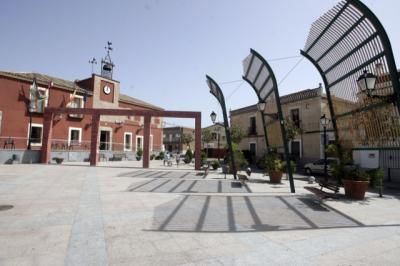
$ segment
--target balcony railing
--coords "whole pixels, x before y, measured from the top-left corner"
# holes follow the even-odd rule
[[[249,136],[253,135],[257,135],[257,131],[256,127],[249,127],[248,130],[248,134]]]

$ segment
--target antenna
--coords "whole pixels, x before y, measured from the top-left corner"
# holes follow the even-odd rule
[[[89,59],[89,64],[91,64],[91,70],[93,74],[94,72],[94,65],[97,64],[97,61],[95,57],[93,57],[90,61]]]

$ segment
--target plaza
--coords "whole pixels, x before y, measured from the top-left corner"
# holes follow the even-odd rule
[[[73,163],[58,165],[2,165],[0,169],[0,205],[13,205],[12,209],[0,211],[0,246],[0,265],[262,265],[377,265],[395,265],[398,261],[398,252],[400,248],[400,214],[396,211],[400,197],[398,194],[385,194],[382,199],[375,193],[368,193],[365,201],[353,201],[342,198],[321,200],[303,187],[318,185],[308,183],[306,177],[295,175],[296,194],[289,193],[289,181],[284,179],[281,184],[272,184],[260,173],[253,173],[244,186],[239,187],[232,185],[232,176],[225,177],[220,171],[210,171],[206,177],[203,171],[195,171],[193,165],[163,166],[161,161],[151,161],[149,170],[141,168],[140,162],[123,161],[119,162],[100,162],[98,167],[90,167],[82,163]]]

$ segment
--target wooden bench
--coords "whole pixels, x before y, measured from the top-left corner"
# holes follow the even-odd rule
[[[125,153],[121,152],[122,153],[113,153],[113,156],[108,160],[113,161],[122,161],[123,157],[125,159],[127,159],[127,155]]]
[[[337,183],[332,183],[325,181],[321,181],[318,183],[321,187],[321,192],[323,188],[324,188],[328,189],[332,191],[336,194],[339,192],[339,187]]]

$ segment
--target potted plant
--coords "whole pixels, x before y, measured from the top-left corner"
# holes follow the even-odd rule
[[[61,164],[63,162],[64,158],[58,157],[55,157],[51,158],[55,161],[56,161],[57,164]]]
[[[143,154],[143,150],[139,147],[136,152],[136,158],[138,161],[141,160]]]
[[[343,180],[345,184],[346,182],[345,189],[345,194],[351,198],[354,199],[359,200],[363,200],[365,196],[365,192],[367,191],[369,185],[369,181],[370,177],[367,172],[361,169],[355,169],[350,172],[348,176],[350,179]]]
[[[265,162],[268,173],[270,178],[270,182],[273,183],[281,183],[282,173],[283,165],[281,160],[279,159],[277,154],[275,153],[271,153],[267,154]]]

